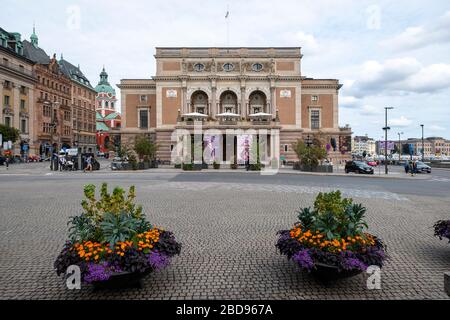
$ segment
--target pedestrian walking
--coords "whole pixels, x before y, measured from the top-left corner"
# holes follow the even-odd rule
[[[8,155],[5,159],[6,170],[10,169],[9,168],[9,159]]]
[[[407,161],[404,166],[405,173],[408,174],[409,172],[409,164]]]
[[[413,166],[412,170],[413,168],[413,175],[416,175],[417,173],[417,162],[418,161],[414,160],[412,166]]]
[[[88,171],[92,172],[92,157],[90,154],[86,159],[86,166],[84,172]]]

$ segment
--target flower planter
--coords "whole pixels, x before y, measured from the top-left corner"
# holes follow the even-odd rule
[[[149,270],[143,273],[139,272],[130,273],[132,272],[113,273],[109,279],[105,281],[97,281],[91,282],[95,290],[113,289],[142,288],[142,279],[152,272]]]
[[[441,221],[437,221],[434,226],[434,235],[440,239],[441,240],[443,240],[445,238],[449,240],[449,244],[450,242],[450,220],[439,220]]]
[[[56,259],[54,268],[58,276],[65,274],[70,266],[76,265],[80,268],[82,277],[81,282],[87,284],[93,284],[95,289],[115,289],[132,287],[141,288],[140,280],[150,273],[168,267],[173,257],[181,253],[181,245],[176,240],[173,233],[154,226],[148,222],[142,212],[142,207],[134,205],[135,193],[134,186],[130,187],[127,194],[122,188],[115,187],[112,194],[108,193],[107,184],[103,183],[101,188],[100,199],[95,199],[95,185],[86,185],[84,189],[85,199],[82,203],[84,211],[80,216],[71,217],[69,222],[70,228],[70,236],[63,249]]]
[[[309,272],[313,276],[324,282],[334,281],[355,276],[365,271],[370,266],[375,265],[381,268],[386,260],[385,246],[379,238],[363,231],[368,225],[363,221],[366,210],[362,205],[353,203],[352,199],[341,198],[340,191],[326,193],[319,193],[314,203],[314,208],[302,208],[298,213],[299,222],[295,224],[292,229],[279,231],[279,238],[276,245],[282,255],[286,255],[288,259],[294,261],[302,269]]]
[[[360,270],[353,270],[349,271],[345,270],[339,270],[337,266],[334,266],[321,263],[315,263],[315,269],[311,271],[311,275],[320,280],[324,282],[331,282],[339,280],[356,276],[363,272]]]

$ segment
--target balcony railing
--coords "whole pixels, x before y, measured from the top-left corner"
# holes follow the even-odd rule
[[[6,68],[20,73],[31,77],[35,77],[35,72],[31,70],[26,69],[23,67],[17,64],[13,63],[9,61],[1,61],[0,66],[2,66]]]

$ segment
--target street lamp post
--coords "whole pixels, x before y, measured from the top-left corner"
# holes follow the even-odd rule
[[[398,148],[399,152],[398,150],[399,154],[399,164],[401,160],[402,149],[401,142],[401,135],[405,134],[403,132],[399,132],[398,134],[399,138],[399,150]]]
[[[422,144],[422,163],[424,160],[424,151],[425,153],[424,146],[424,124],[419,125],[421,126],[422,132],[422,142],[421,140]]]
[[[386,176],[388,174],[388,170],[387,155],[388,151],[387,142],[388,130],[390,130],[390,126],[389,128],[388,125],[387,120],[388,122],[387,111],[395,108],[392,107],[385,107],[385,127],[382,129],[385,130],[385,172]]]

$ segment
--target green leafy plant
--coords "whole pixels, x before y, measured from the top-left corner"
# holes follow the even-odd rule
[[[86,198],[81,203],[87,217],[96,222],[98,222],[102,220],[105,213],[112,213],[117,215],[124,211],[133,217],[137,218],[141,218],[142,214],[142,206],[137,206],[134,204],[135,196],[135,187],[131,186],[126,197],[125,192],[121,187],[114,187],[112,194],[108,193],[107,183],[103,183],[101,187],[99,200],[96,200],[95,195],[96,188],[95,185],[89,184],[84,187],[84,194]]]
[[[20,131],[17,129],[13,127],[8,126],[3,124],[0,124],[0,134],[2,134],[3,140],[4,141],[12,141],[12,143],[16,142],[19,139],[20,135]]]
[[[326,150],[319,146],[315,145],[307,146],[304,141],[299,139],[294,144],[293,142],[292,147],[296,154],[301,164],[307,166],[314,167],[318,166],[320,160],[325,159],[327,155]]]
[[[139,220],[131,216],[124,212],[119,213],[121,214],[105,213],[103,220],[100,224],[100,229],[103,236],[102,242],[106,242],[110,243],[111,248],[118,242],[123,242],[127,240],[132,238],[134,234],[138,233],[139,225]]]
[[[134,149],[139,158],[139,159],[143,159],[148,161],[154,159],[156,155],[156,152],[158,148],[156,144],[152,143],[147,137],[143,136],[137,136],[135,140]]]
[[[309,208],[303,208],[298,213],[298,218],[301,225],[304,230],[309,230],[318,231],[326,235],[329,240],[344,238],[350,236],[362,235],[365,228],[367,228],[367,224],[364,220],[366,208],[359,204],[354,204],[351,198],[343,198],[340,190],[332,192],[326,193],[319,193],[315,200],[313,209]]]

